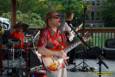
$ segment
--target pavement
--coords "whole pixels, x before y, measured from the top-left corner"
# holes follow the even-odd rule
[[[99,71],[98,73],[99,69],[99,64],[96,64],[100,61],[97,59],[87,59],[83,61],[89,66],[85,67],[87,68],[85,71],[81,70],[83,66],[83,62],[82,64],[83,60],[81,59],[77,59],[74,61],[77,66],[76,69],[78,70],[73,72],[73,71],[70,70],[75,66],[73,65],[69,65],[67,66],[68,72],[68,77],[99,77]],[[102,63],[101,69],[102,71],[102,73],[100,77],[115,77],[115,60],[103,60],[104,64],[105,64],[108,66],[108,70]],[[10,77],[12,76],[2,75],[4,76],[0,76],[1,77]],[[92,70],[88,70],[91,68],[94,68]],[[81,65],[78,65],[79,64]]]

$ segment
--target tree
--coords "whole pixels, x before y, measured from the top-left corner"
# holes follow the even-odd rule
[[[22,22],[27,24],[31,26],[29,27],[35,27],[33,28],[37,27],[35,28],[40,28],[44,27],[45,23],[44,22],[41,18],[39,14],[33,13],[29,12],[31,13],[23,13],[20,11],[18,11],[16,12],[17,16],[17,22]],[[9,13],[3,13],[2,16],[3,17],[11,19],[11,12],[7,12]]]
[[[23,21],[29,24],[33,25],[37,25],[36,22],[40,21],[39,22],[38,24],[41,28],[41,26],[43,24],[39,24],[44,22],[41,21],[43,21],[46,14],[48,12],[52,10],[55,10],[60,12],[64,14],[66,11],[70,10],[74,11],[76,16],[79,16],[83,14],[83,10],[82,6],[83,4],[82,0],[16,0],[17,7],[16,5],[17,11],[17,21]],[[12,15],[10,14],[11,8],[11,0],[7,0],[3,1],[0,0],[0,1],[3,5],[1,6],[0,4],[0,11],[2,16],[8,16],[6,17],[11,18],[10,16]],[[38,21],[37,20],[38,18]],[[36,24],[33,24],[34,23]]]
[[[0,16],[3,12],[7,12],[11,11],[11,0],[3,0],[5,1],[1,0],[0,1]]]
[[[83,1],[81,0],[67,0],[69,2],[66,2],[65,9],[65,11],[69,10],[73,10],[77,15],[77,16],[81,16],[79,15],[83,14]],[[65,1],[66,1],[66,0],[65,0]]]
[[[103,10],[103,17],[105,24],[106,27],[114,27],[115,25],[115,9],[114,11],[115,7],[115,3],[114,5],[115,1],[115,0],[106,0],[108,1],[104,4],[106,5]]]

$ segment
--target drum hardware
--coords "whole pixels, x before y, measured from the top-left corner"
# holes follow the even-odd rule
[[[22,76],[19,75],[23,75],[23,73],[24,71],[23,70],[26,68],[26,64],[23,57],[22,57],[22,55],[19,55],[18,57],[16,57],[10,54],[12,54],[16,52],[16,50],[18,51],[19,53],[22,53],[23,49],[14,49],[14,52],[11,52],[12,51],[12,49],[4,49],[7,50],[8,54],[9,57],[7,59],[3,60],[3,66],[5,70],[4,71],[3,75],[6,75],[12,77],[14,75],[14,70],[17,75],[17,77],[19,76],[22,77]],[[16,53],[15,55],[17,55]],[[21,50],[22,50],[22,51]],[[23,71],[23,72],[22,72]]]
[[[21,77],[19,76],[23,74],[22,73],[21,70],[22,72],[24,68],[25,70],[26,65],[25,67],[25,62],[22,56],[22,52],[25,50],[19,48],[15,48],[15,46],[20,44],[20,40],[14,39],[9,39],[8,42],[9,46],[6,50],[5,48],[6,52],[4,53],[6,53],[8,58],[5,60],[3,62],[4,67],[7,75],[10,75],[11,77],[14,76],[15,77],[14,75],[16,74],[17,76],[16,77]]]

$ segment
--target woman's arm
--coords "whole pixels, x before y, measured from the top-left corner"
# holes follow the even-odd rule
[[[48,49],[44,47],[40,47],[39,46],[38,51],[41,55],[49,56],[53,56],[62,57],[66,54],[65,53],[63,50],[59,51],[53,51]]]

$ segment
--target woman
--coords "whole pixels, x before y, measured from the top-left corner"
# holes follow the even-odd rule
[[[64,53],[64,48],[65,48],[67,44],[66,43],[66,39],[64,34],[60,32],[58,28],[60,25],[61,21],[58,13],[56,12],[49,12],[46,17],[46,28],[45,28],[41,31],[38,43],[38,52],[41,53],[44,66],[45,66],[47,72],[47,76],[50,77],[67,77],[67,72],[65,66],[66,68],[65,64],[65,60],[67,57],[65,51]]]

